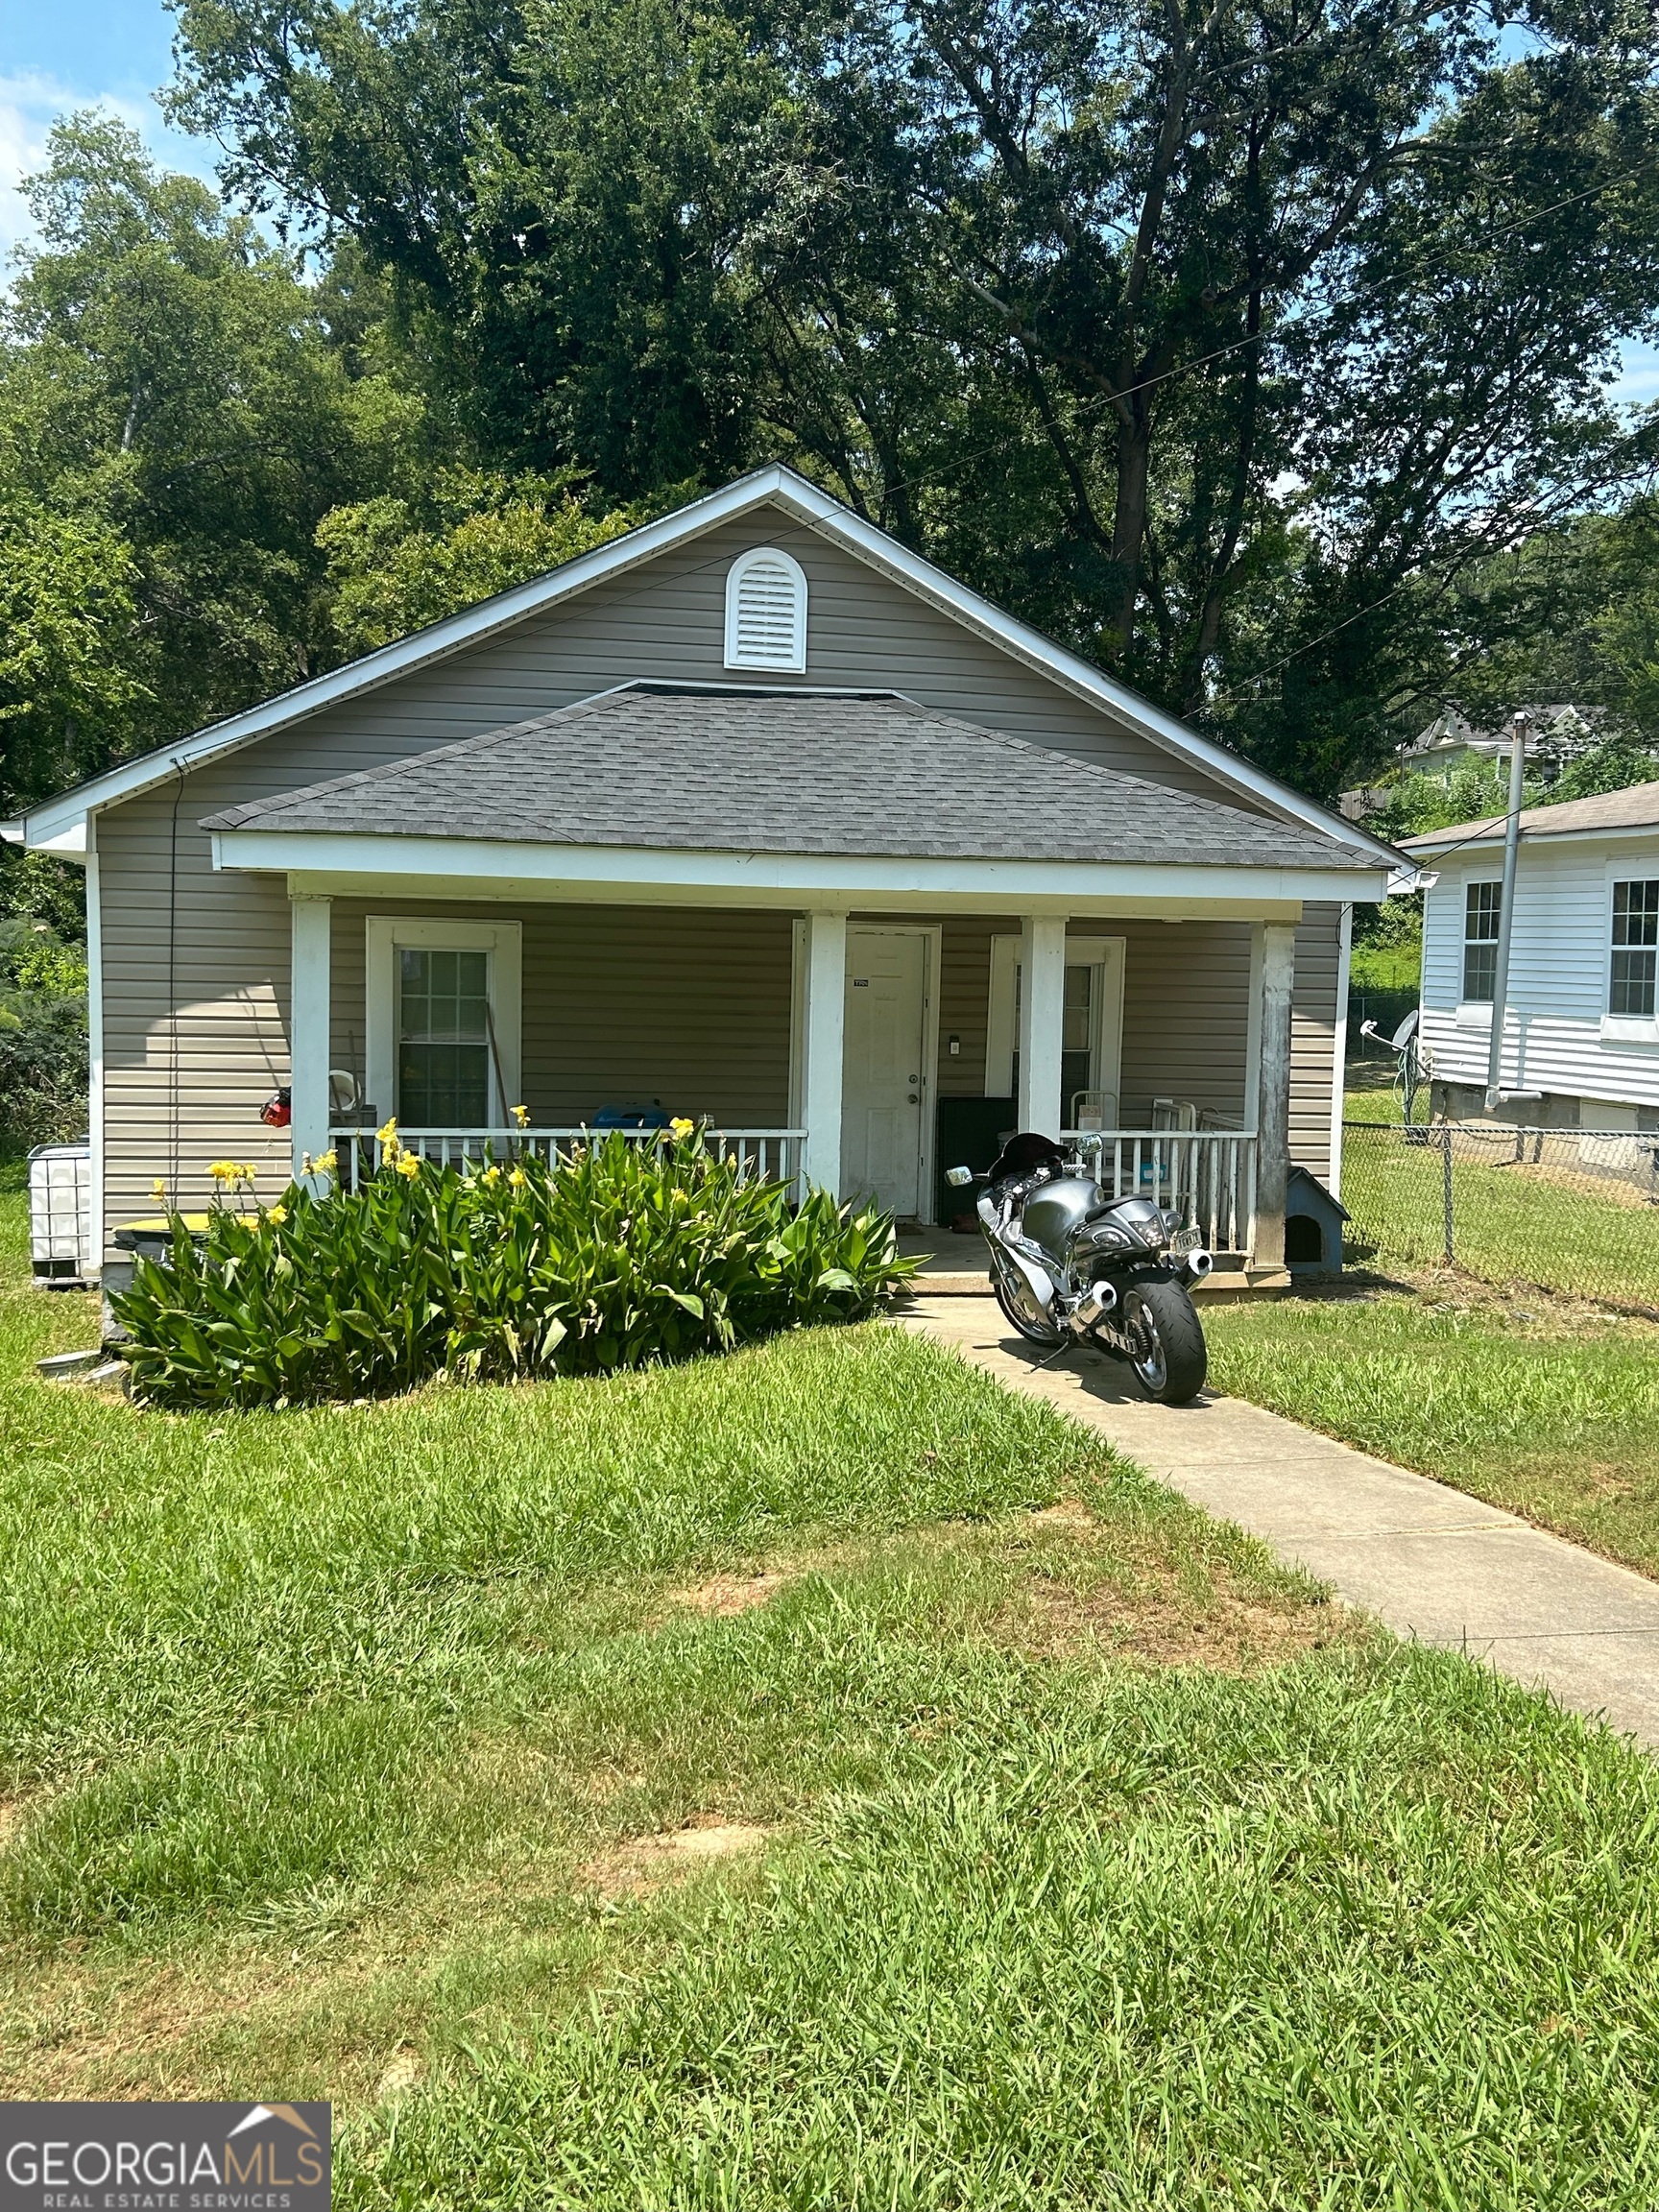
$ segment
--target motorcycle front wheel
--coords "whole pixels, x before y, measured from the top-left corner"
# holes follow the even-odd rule
[[[1060,1343],[1062,1333],[1042,1311],[1024,1279],[994,1254],[991,1270],[994,1292],[1000,1310],[1007,1321],[1027,1341],[1048,1348]]]
[[[1172,1280],[1157,1280],[1137,1285],[1125,1294],[1122,1332],[1136,1377],[1146,1396],[1162,1404],[1184,1405],[1197,1397],[1207,1374],[1207,1352],[1202,1328],[1195,1309],[1185,1287]]]

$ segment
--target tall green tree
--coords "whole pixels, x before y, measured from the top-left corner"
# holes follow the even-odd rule
[[[327,327],[323,289],[302,283],[298,264],[195,180],[160,173],[123,126],[81,116],[59,125],[29,196],[38,228],[6,301],[0,338],[0,804],[8,810],[132,752],[198,726],[296,681],[328,646],[317,524],[339,502],[377,489],[419,426],[421,406],[383,373],[357,373]]]
[[[737,0],[696,14],[646,0],[181,0],[180,115],[232,144],[231,182],[350,236],[394,277],[406,325],[467,389],[478,448],[498,468],[584,469],[613,497],[782,451],[915,543],[1315,789],[1331,790],[1382,752],[1438,618],[1431,587],[1649,466],[1651,453],[1605,406],[1620,340],[1652,325],[1659,289],[1653,21],[1615,1],[1542,0],[1502,23],[1479,0]]]

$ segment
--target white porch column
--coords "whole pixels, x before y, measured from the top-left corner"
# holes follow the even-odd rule
[[[1289,1164],[1289,1111],[1291,1062],[1291,1025],[1295,926],[1271,922],[1262,926],[1259,1086],[1257,1106],[1258,1152],[1254,1265],[1264,1268],[1283,1268],[1285,1254],[1285,1219]]]
[[[317,1158],[328,1148],[329,1103],[331,907],[326,899],[291,895],[291,1124],[293,1174],[300,1177],[303,1153]]]
[[[1017,1118],[1020,1128],[1057,1138],[1063,1124],[1064,1103],[1061,1098],[1066,935],[1065,917],[1023,916],[1021,944],[1020,1068]]]
[[[802,1125],[805,1131],[803,1165],[805,1183],[840,1193],[847,917],[843,912],[809,911],[805,919],[801,1100]]]

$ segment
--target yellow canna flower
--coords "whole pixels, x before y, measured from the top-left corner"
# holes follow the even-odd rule
[[[396,1142],[397,1139],[397,1123],[394,1117],[388,1119],[377,1132],[378,1142],[384,1145]]]
[[[237,1179],[239,1172],[237,1165],[229,1160],[220,1160],[210,1164],[208,1171],[214,1181],[221,1184],[230,1183]]]
[[[279,1226],[287,1219],[287,1209],[279,1203],[269,1210],[265,1217],[272,1225]]]
[[[528,1180],[522,1168],[515,1167],[510,1174],[508,1179],[511,1187],[517,1190],[524,1188]]]
[[[156,1177],[153,1182],[151,1189],[151,1194],[154,1201],[158,1204],[164,1204],[167,1196],[165,1182],[161,1177]]]
[[[336,1172],[338,1165],[338,1156],[335,1148],[330,1148],[319,1156],[314,1165],[314,1170],[317,1174],[331,1176]]]
[[[522,1104],[514,1106],[511,1110],[512,1118],[518,1127],[522,1129],[528,1125],[530,1118],[528,1108]]]
[[[670,1132],[677,1139],[682,1139],[691,1134],[695,1127],[694,1121],[687,1118],[678,1117],[670,1121]]]
[[[488,1187],[500,1180],[501,1170],[498,1166],[493,1164],[485,1168],[480,1179]]]
[[[419,1175],[421,1165],[419,1157],[412,1154],[400,1152],[396,1161],[397,1171],[406,1178],[411,1179]]]

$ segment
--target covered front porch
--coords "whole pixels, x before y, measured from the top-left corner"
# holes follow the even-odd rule
[[[445,1163],[559,1150],[611,1127],[654,1142],[674,1118],[698,1122],[710,1147],[755,1173],[877,1199],[959,1268],[977,1264],[977,1248],[949,1232],[967,1210],[942,1178],[959,1159],[982,1170],[1012,1128],[1037,1128],[1089,1146],[1108,1186],[1180,1207],[1237,1272],[1280,1266],[1289,1131],[1296,908],[1277,901],[1266,914],[1228,911],[1033,913],[643,905],[565,899],[437,898],[311,878],[292,884],[292,1144],[296,1172],[331,1150],[348,1184],[377,1162],[379,1126],[395,1118],[405,1149]]]
[[[957,1160],[983,1169],[1013,1127],[1096,1138],[1106,1179],[1189,1210],[1216,1249],[1280,1267],[1295,1090],[1297,930],[1316,912],[1331,950],[1342,902],[1383,894],[1388,871],[1344,837],[1143,779],[928,710],[897,694],[756,691],[634,683],[536,721],[209,818],[215,867],[283,878],[292,912],[290,1040],[295,1167],[333,1147],[356,1173],[387,1118],[410,1149],[452,1161],[513,1145],[557,1146],[599,1127],[689,1119],[746,1165],[850,1197],[866,1192],[903,1221],[932,1227],[951,1218],[941,1173]],[[1304,1084],[1315,1125],[1297,1142],[1317,1173],[1330,1168],[1333,1022],[1328,1010]]]

